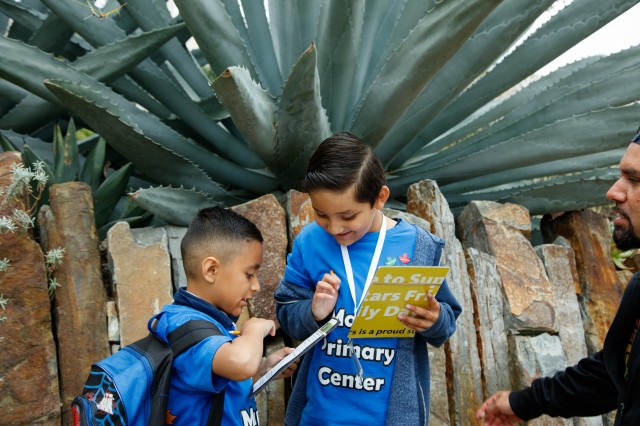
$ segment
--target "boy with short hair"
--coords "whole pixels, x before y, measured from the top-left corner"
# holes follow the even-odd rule
[[[398,314],[398,321],[415,331],[414,338],[348,338],[348,332],[378,265],[438,265],[444,249],[444,240],[400,219],[389,219],[381,212],[390,196],[383,166],[370,146],[351,133],[336,133],[322,142],[311,157],[304,180],[315,214],[315,221],[304,227],[295,240],[292,251],[288,256],[285,274],[275,294],[277,316],[284,331],[295,339],[303,340],[333,316],[341,319],[338,327],[327,336],[325,344],[315,346],[304,356],[288,402],[285,425],[289,426],[428,425],[430,389],[430,376],[427,344],[439,347],[453,334],[461,307],[445,281],[436,295],[429,295],[429,308],[406,305],[414,315]],[[371,356],[377,353],[390,354],[385,358]],[[375,383],[375,388],[367,387],[364,383]]]
[[[262,236],[255,224],[238,214],[222,207],[213,207],[200,210],[189,226],[181,244],[181,249],[187,281],[187,289],[181,288],[175,295],[173,304],[164,306],[155,331],[166,340],[169,333],[189,320],[206,320],[216,325],[223,335],[211,336],[185,351],[174,360],[167,412],[167,425],[205,425],[211,409],[213,395],[225,390],[222,425],[259,425],[255,398],[251,396],[252,378],[256,380],[294,349],[283,348],[262,361],[264,336],[276,334],[273,320],[251,318],[243,323],[238,336],[235,324],[243,309],[260,287],[257,276],[262,260]],[[290,376],[295,368],[295,362],[282,376]]]

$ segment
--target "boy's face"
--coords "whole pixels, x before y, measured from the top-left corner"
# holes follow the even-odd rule
[[[315,219],[317,223],[333,236],[340,245],[348,246],[362,238],[368,232],[376,232],[380,230],[382,217],[378,210],[383,207],[390,194],[386,185],[381,191],[373,207],[368,202],[360,202],[356,200],[353,187],[343,192],[339,192],[328,190],[313,190],[309,194],[315,213]]]
[[[240,243],[232,257],[216,265],[215,280],[209,291],[209,302],[229,315],[238,317],[243,309],[256,292],[260,290],[260,285],[257,278],[257,273],[261,264],[263,251],[262,243],[254,240],[246,243]]]

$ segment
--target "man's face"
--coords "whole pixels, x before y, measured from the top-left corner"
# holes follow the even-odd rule
[[[606,197],[616,203],[615,211],[617,214],[614,220],[614,226],[613,239],[619,249],[624,250],[628,250],[634,248],[640,248],[640,238],[637,233],[640,228],[640,144],[635,143],[631,143],[621,160],[619,167],[620,173],[620,177],[608,191]]]

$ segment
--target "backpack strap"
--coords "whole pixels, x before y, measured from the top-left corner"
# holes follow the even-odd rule
[[[219,328],[209,321],[203,320],[190,320],[173,331],[167,336],[173,355],[174,360],[180,354],[191,347],[208,337],[216,335],[223,335]],[[206,426],[217,426],[221,425],[222,421],[224,405],[225,389],[213,395],[213,400]]]

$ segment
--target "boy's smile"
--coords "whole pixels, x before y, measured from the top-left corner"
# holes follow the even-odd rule
[[[360,202],[355,199],[353,187],[345,191],[339,192],[328,190],[314,190],[309,193],[310,198],[314,209],[317,223],[335,238],[340,245],[348,246],[359,240],[368,232],[376,232],[380,230],[381,222],[381,216],[377,211],[384,206],[387,197],[379,197],[373,207],[368,202]]]

